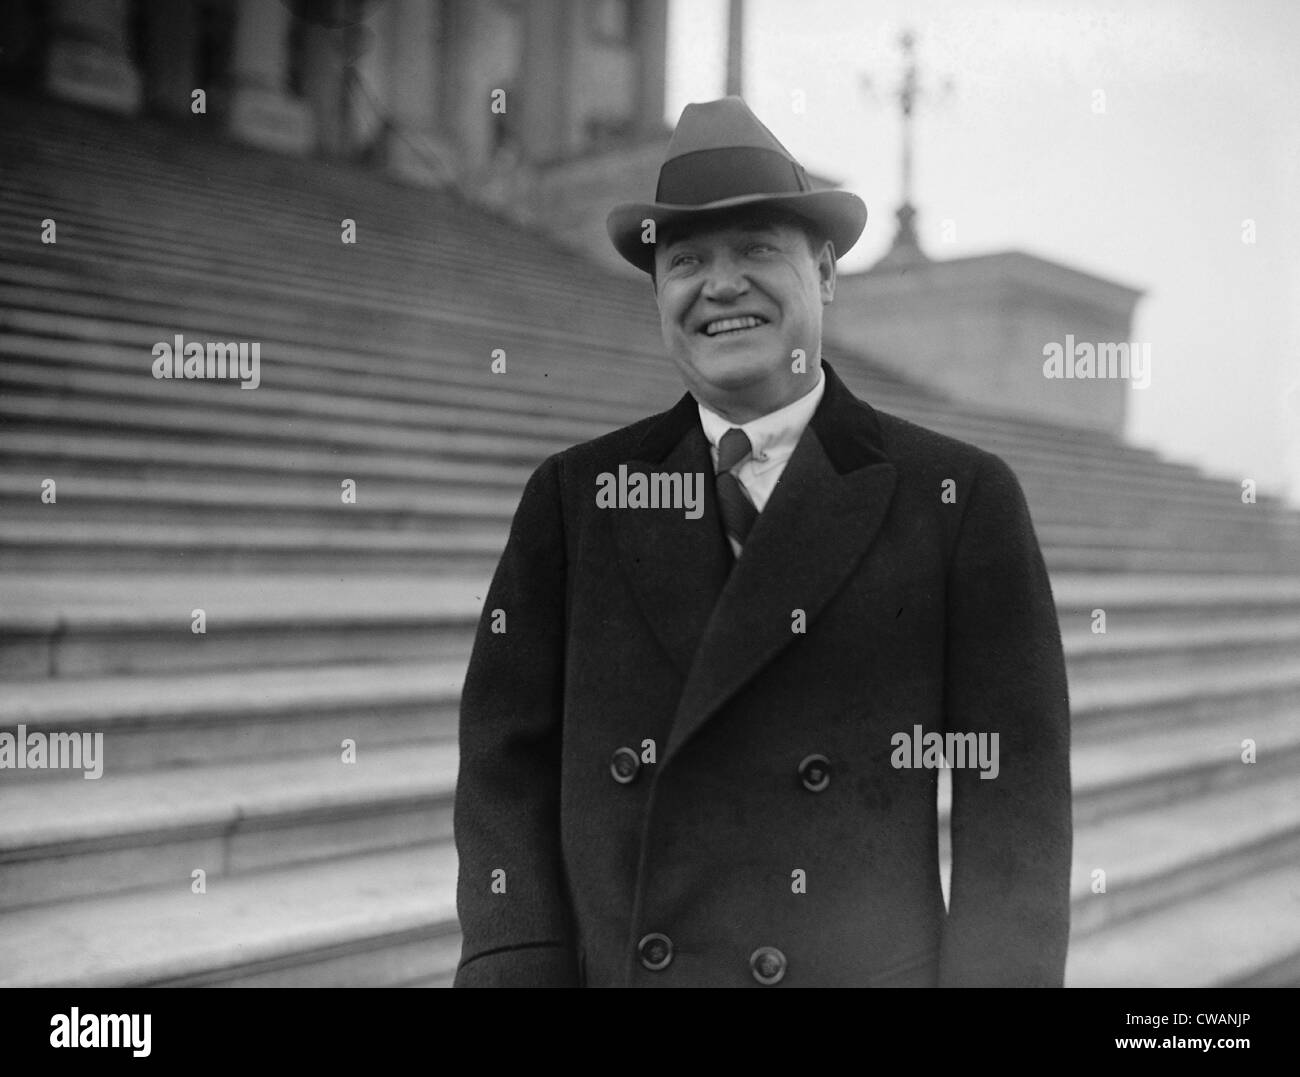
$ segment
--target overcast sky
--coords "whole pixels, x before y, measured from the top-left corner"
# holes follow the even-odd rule
[[[899,120],[891,92],[902,68],[897,39],[904,25],[916,30],[923,82],[952,81],[951,93],[922,106],[917,122],[915,196],[923,245],[938,258],[1017,248],[1143,289],[1132,339],[1151,343],[1153,383],[1144,391],[1130,389],[1130,439],[1223,476],[1257,479],[1263,492],[1288,492],[1300,503],[1300,118],[1300,3],[1293,0],[1077,0],[747,0],[744,94],[757,114],[807,167],[862,195],[871,213],[865,236],[841,264],[844,271],[864,269],[889,246],[899,194]],[[671,0],[667,112],[672,123],[686,103],[720,96],[725,74],[726,0]],[[943,243],[939,229],[946,218],[956,224],[956,240]],[[1255,221],[1255,243],[1242,242],[1245,220]],[[1104,92],[1104,113],[1093,111],[1098,89]],[[806,99],[806,112],[795,112],[796,90]]]

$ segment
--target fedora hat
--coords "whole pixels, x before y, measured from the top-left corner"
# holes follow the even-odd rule
[[[868,213],[860,197],[840,190],[813,190],[805,170],[737,95],[685,106],[674,131],[660,172],[654,202],[618,204],[607,216],[607,231],[620,256],[642,271],[653,272],[655,244],[643,241],[644,220],[655,221],[655,234],[673,225],[752,205],[785,210],[811,222],[833,245],[839,258],[860,238]]]

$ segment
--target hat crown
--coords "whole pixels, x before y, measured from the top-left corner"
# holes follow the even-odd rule
[[[655,194],[658,202],[683,205],[701,205],[737,196],[790,194],[809,191],[812,187],[802,166],[737,95],[686,106],[672,135]]]
[[[745,147],[772,150],[797,164],[790,153],[752,111],[741,97],[732,95],[717,100],[687,104],[669,141],[667,160],[697,151]]]

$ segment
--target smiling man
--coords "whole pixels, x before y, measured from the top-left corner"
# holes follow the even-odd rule
[[[861,199],[842,191],[813,191],[801,166],[737,97],[686,108],[661,169],[655,202],[617,206],[608,219],[615,249],[653,280],[665,346],[689,391],[673,409],[547,459],[529,479],[489,592],[463,691],[455,820],[463,949],[456,984],[466,986],[1060,986],[1068,934],[1071,837],[1068,700],[1059,631],[1046,572],[1019,484],[998,457],[878,411],[851,394],[822,357],[822,310],[834,298],[836,259],[857,241],[867,218]],[[600,476],[617,473],[666,485],[665,477],[707,475],[703,511],[692,516],[657,505],[599,499]],[[952,767],[950,896],[941,889],[938,770]]]

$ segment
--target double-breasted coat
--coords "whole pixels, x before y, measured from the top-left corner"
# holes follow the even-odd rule
[[[1059,631],[1047,575],[1019,483],[998,456],[870,408],[825,365],[826,392],[736,561],[721,527],[708,445],[690,394],[668,411],[550,457],[528,481],[485,604],[462,696],[455,835],[460,861],[457,904],[464,938],[457,985],[728,986],[1061,985],[1068,933],[1071,842],[1068,697]],[[951,897],[946,909],[939,873],[938,768],[901,766],[898,734],[997,733],[997,777],[953,768]],[[628,472],[704,474],[704,511],[597,506],[600,474]]]

